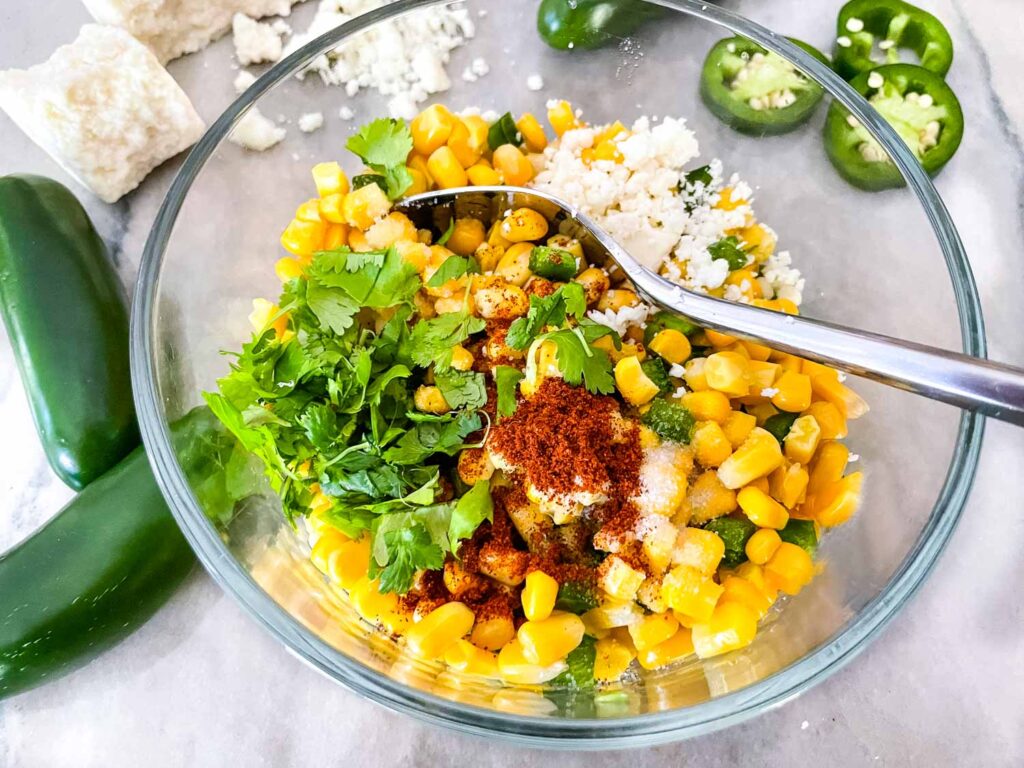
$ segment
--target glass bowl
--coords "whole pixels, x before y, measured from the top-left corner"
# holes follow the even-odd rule
[[[308,562],[308,549],[270,501],[244,505],[226,532],[213,529],[184,475],[169,438],[168,424],[196,405],[228,367],[220,350],[237,349],[249,332],[246,319],[253,296],[276,297],[279,288],[271,265],[280,256],[277,238],[297,204],[311,195],[310,168],[315,161],[342,158],[345,135],[362,122],[387,113],[385,97],[324,87],[314,75],[301,80],[291,76],[315,57],[401,14],[415,14],[444,0],[401,0],[343,24],[276,64],[229,107],[192,151],[166,196],[146,246],[132,316],[132,373],[144,440],[163,491],[192,546],[211,575],[295,654],[336,681],[389,708],[466,732],[546,746],[597,748],[659,743],[731,725],[792,697],[848,662],[898,612],[930,571],[953,531],[974,478],[984,420],[868,381],[854,382],[873,409],[852,427],[848,444],[859,454],[867,476],[863,507],[852,521],[826,535],[819,550],[823,573],[768,620],[751,646],[727,655],[652,672],[602,693],[571,696],[490,687],[411,659],[394,642],[363,624]],[[567,98],[592,122],[631,121],[642,114],[685,117],[700,141],[702,158],[719,157],[755,189],[757,217],[772,226],[807,278],[803,312],[812,316],[939,346],[984,356],[985,342],[977,293],[960,240],[934,187],[898,137],[853,91],[821,64],[774,33],[727,10],[686,0],[664,0],[665,16],[620,45],[595,51],[552,51],[536,36],[526,4],[495,1],[471,5],[478,37],[452,54],[452,89],[439,98],[451,107],[543,112],[547,98]],[[849,187],[830,167],[821,142],[825,103],[807,125],[787,135],[761,139],[738,134],[719,122],[699,100],[698,80],[704,55],[717,39],[739,32],[794,62],[869,127],[906,179],[907,187],[875,194]],[[267,116],[325,112],[328,126],[308,136],[296,133],[271,151],[251,154],[224,140],[240,116],[255,105]],[[483,55],[490,61],[491,73],[473,83],[457,77],[472,58]],[[335,117],[343,104],[355,110],[358,119],[346,124]],[[543,92],[526,87],[533,72],[543,73]]]

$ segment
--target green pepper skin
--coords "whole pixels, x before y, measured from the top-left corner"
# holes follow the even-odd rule
[[[165,603],[192,569],[196,559],[163,499],[142,446],[104,475],[92,483],[33,536],[0,557],[0,700],[49,681],[86,664],[136,630]],[[246,455],[209,409],[200,406],[175,423],[171,429],[176,455],[203,508],[215,522],[226,523],[237,499],[263,490],[234,457]],[[229,480],[234,464],[238,470]]]
[[[783,134],[793,130],[809,120],[823,97],[823,89],[815,82],[809,79],[807,88],[799,92],[794,103],[786,107],[756,110],[745,101],[735,97],[722,68],[723,59],[729,55],[764,53],[765,49],[754,42],[742,37],[734,37],[721,40],[712,47],[704,61],[700,81],[700,90],[703,101],[710,111],[723,122],[741,133],[758,136]],[[794,38],[787,39],[823,63],[829,65],[827,57],[812,46]]]
[[[60,183],[37,176],[11,175],[0,178],[0,307],[35,422],[49,463],[64,483],[78,491],[112,467],[139,444],[129,373],[128,314],[123,291],[101,241],[78,200]]]
[[[660,8],[637,0],[554,0],[542,0],[538,8],[537,27],[541,38],[550,46],[558,50],[579,49],[594,49],[629,36],[644,23],[660,14]]]
[[[948,72],[953,60],[953,43],[947,29],[936,17],[924,10],[901,0],[850,0],[840,11],[837,21],[837,39],[848,38],[852,44],[845,46],[834,44],[833,65],[836,72],[848,81],[881,65],[899,63],[899,48],[909,48],[915,52],[922,67],[942,76]],[[872,56],[878,40],[890,40],[894,45],[882,56]],[[847,27],[851,20],[863,21],[863,30],[853,32]]]
[[[904,95],[911,91],[930,94],[935,104],[946,107],[947,117],[942,121],[938,144],[926,151],[920,160],[927,174],[934,176],[941,170],[957,151],[963,137],[964,119],[960,104],[954,92],[937,74],[918,66],[909,64],[893,64],[875,69],[886,81],[895,84],[899,92]],[[849,111],[838,102],[833,102],[829,110],[824,128],[825,149],[832,164],[843,178],[856,187],[870,191],[875,191],[905,186],[905,181],[893,162],[873,162],[863,159],[859,150],[861,139],[847,121]],[[849,83],[858,93],[868,98],[876,91],[867,85],[871,73],[864,72]]]

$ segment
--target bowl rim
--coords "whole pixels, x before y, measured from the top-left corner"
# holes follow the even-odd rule
[[[691,707],[619,718],[574,720],[506,714],[453,701],[407,686],[342,654],[318,638],[280,607],[233,557],[203,513],[173,452],[168,425],[162,411],[157,377],[156,300],[164,254],[186,195],[207,161],[240,118],[267,92],[319,55],[337,46],[340,42],[379,23],[434,5],[459,5],[451,0],[396,0],[336,27],[275,64],[221,114],[191,151],[168,189],[145,244],[131,313],[131,376],[142,436],[156,479],[183,533],[213,579],[295,655],[315,669],[374,702],[421,720],[478,736],[496,736],[527,746],[574,749],[606,749],[659,744],[708,733],[735,724],[791,699],[844,666],[881,631],[924,582],[955,529],[974,480],[984,432],[984,417],[964,411],[946,478],[925,527],[888,583],[846,626],[811,653],[754,684]],[[650,0],[665,8],[698,18],[751,39],[797,65],[854,114],[887,151],[922,206],[942,250],[954,289],[963,352],[985,358],[987,349],[979,295],[963,245],[946,208],[927,174],[896,133],[867,102],[828,68],[782,36],[734,12],[695,0]]]

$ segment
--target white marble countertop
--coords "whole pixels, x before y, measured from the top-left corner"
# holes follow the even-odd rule
[[[522,750],[429,727],[374,706],[321,677],[292,657],[200,572],[142,630],[92,664],[60,681],[0,703],[0,765],[25,767],[146,766],[425,765],[617,765],[640,760],[649,765],[778,765],[1007,766],[1024,764],[1024,567],[1024,514],[1024,432],[990,422],[974,491],[960,526],[930,579],[879,639],[845,669],[793,701],[738,727],[688,742],[645,751],[574,755]],[[948,23],[958,50],[951,81],[964,103],[969,132],[957,161],[978,169],[938,183],[963,238],[980,287],[993,357],[1024,366],[1024,146],[1024,96],[1019,73],[1024,22],[1019,0],[929,0],[924,3]],[[33,431],[7,343],[0,333],[0,550],[26,536],[70,495],[47,471]],[[35,64],[72,37],[88,15],[77,0],[0,4],[0,68]],[[115,254],[126,280],[132,280],[149,224],[174,171],[172,163],[117,206],[105,206],[74,185]],[[798,14],[803,37],[827,40],[838,0],[762,0],[742,7],[769,27],[787,28]],[[229,67],[171,66],[205,118],[213,119],[231,98]],[[64,179],[65,175],[0,114],[0,172],[37,172]],[[208,53],[219,66],[228,60],[230,41],[221,41]]]

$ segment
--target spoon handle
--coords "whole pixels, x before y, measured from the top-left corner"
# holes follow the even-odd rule
[[[765,343],[777,349],[824,363],[841,370],[1020,426],[1024,426],[1024,370],[1010,366],[869,332],[727,301],[687,291],[643,268],[625,270],[640,292],[657,305],[685,316],[706,327],[743,338]]]

